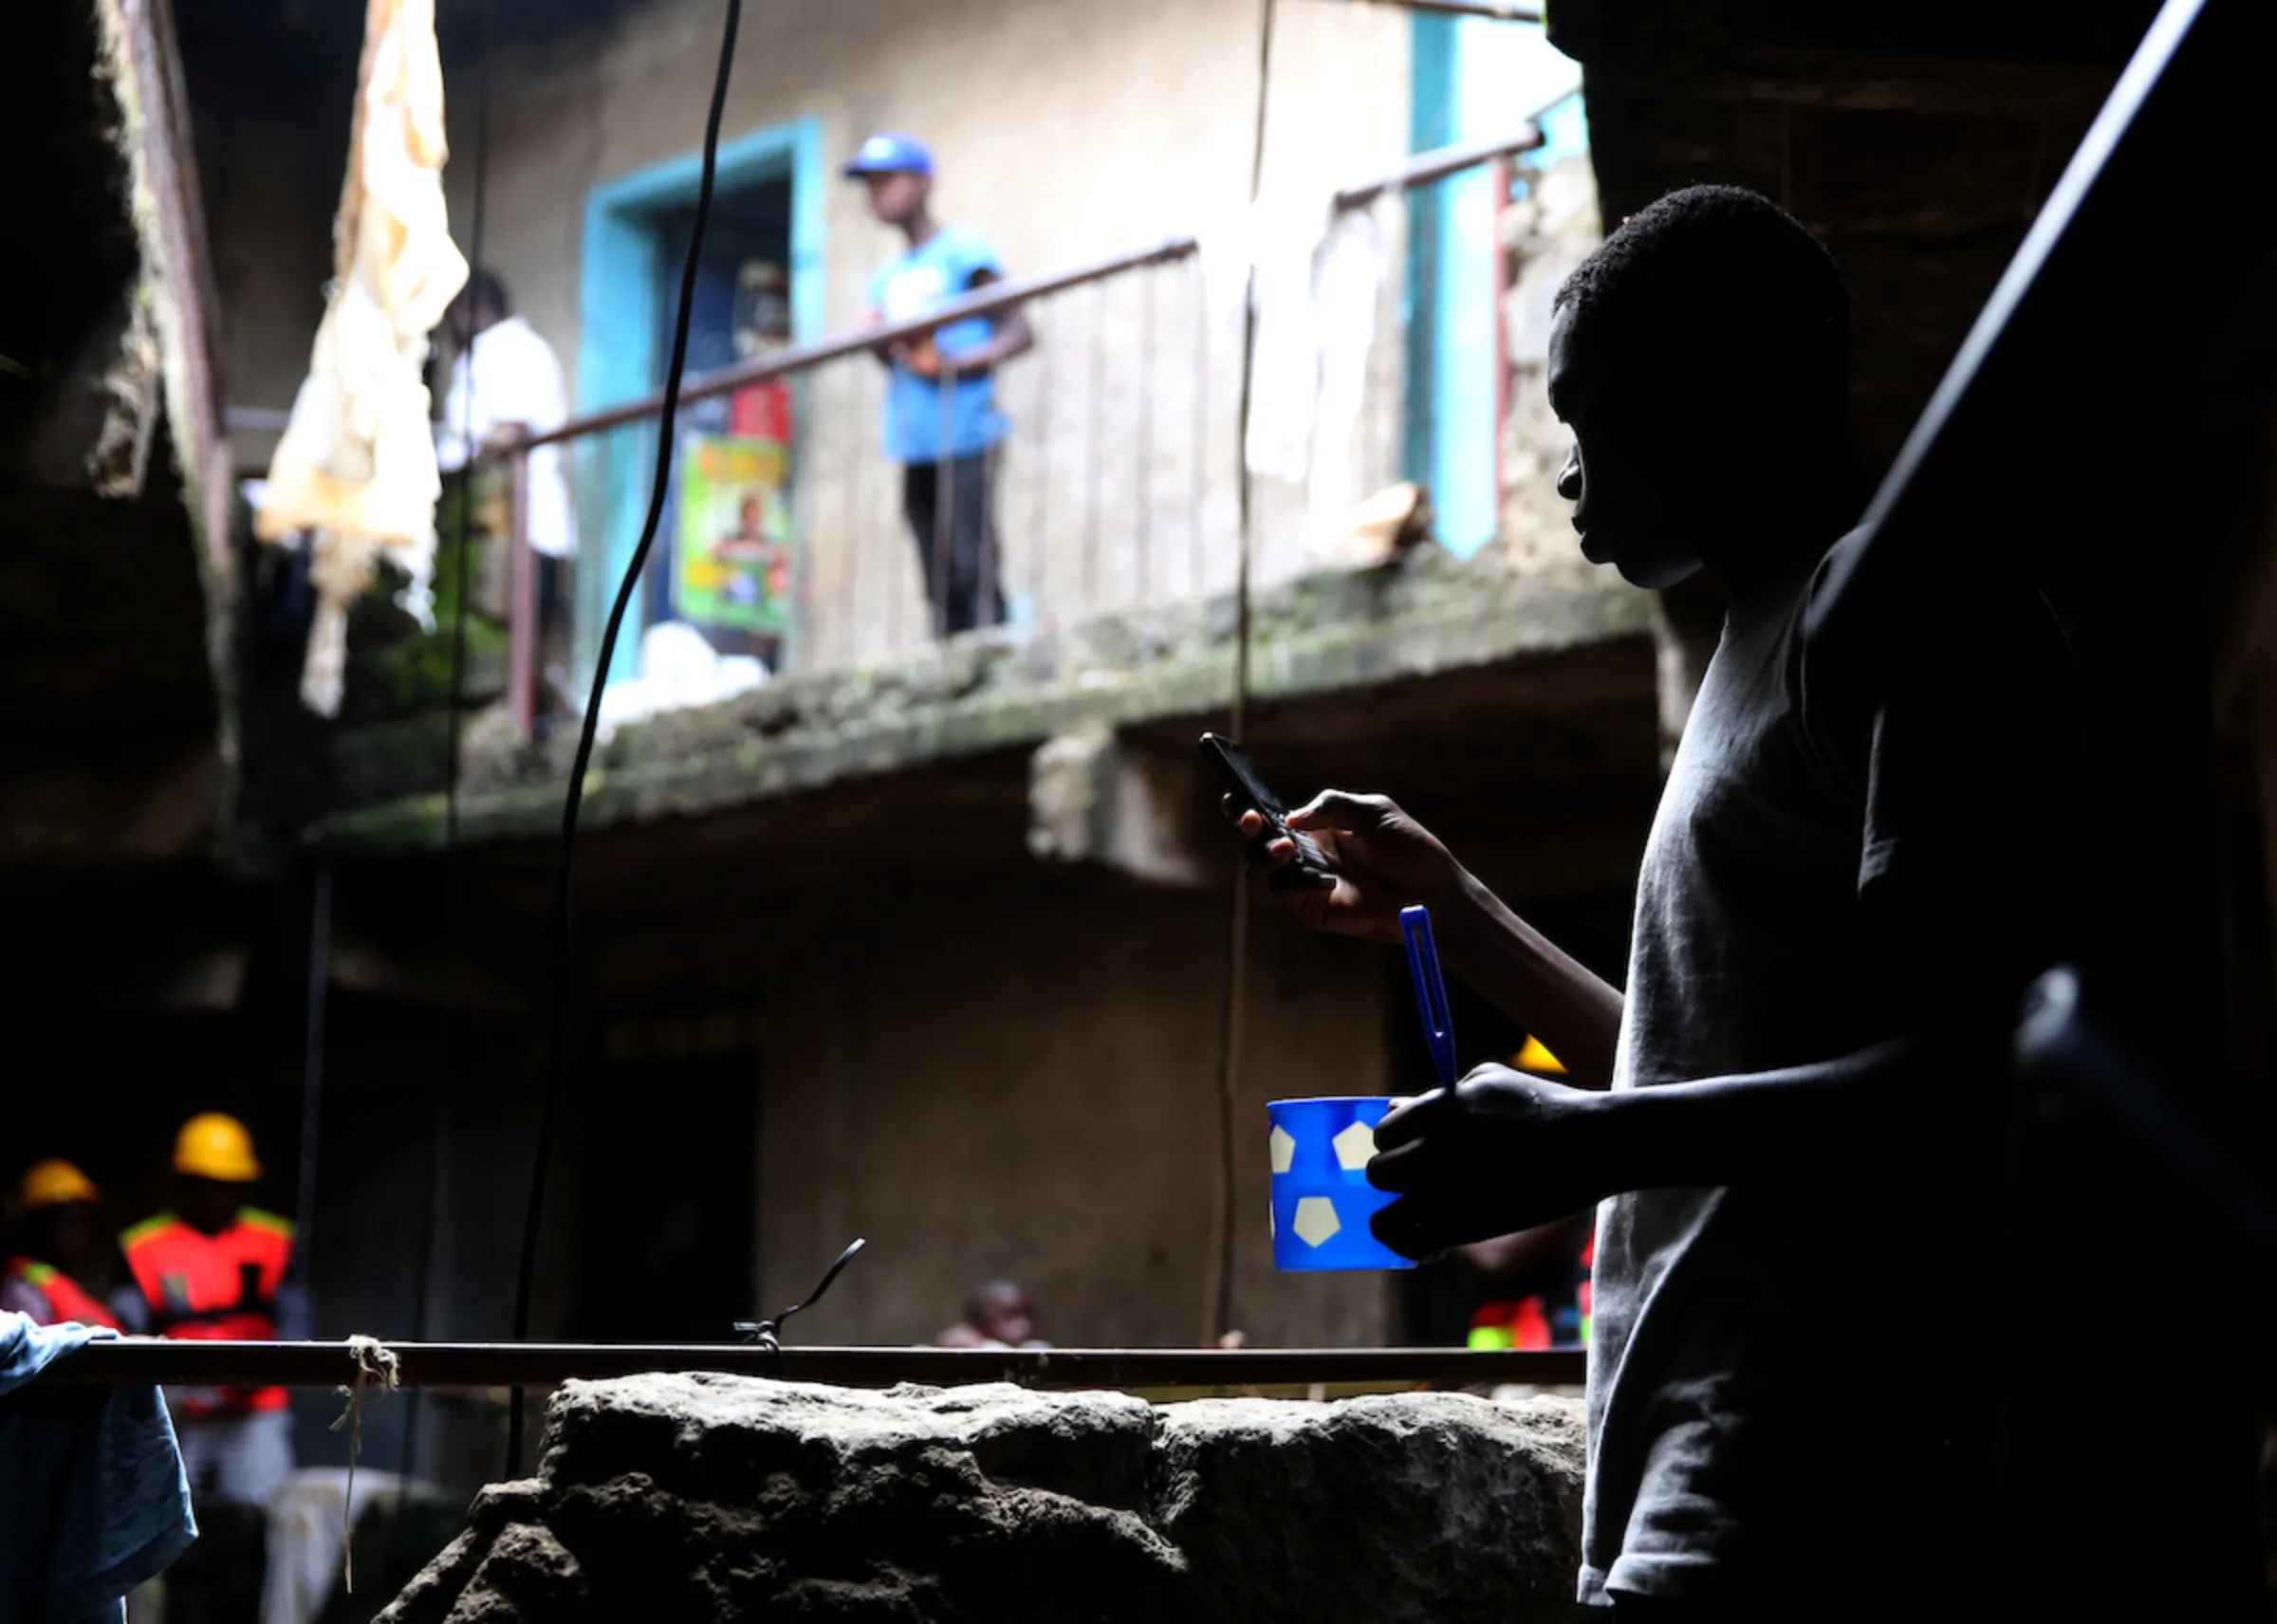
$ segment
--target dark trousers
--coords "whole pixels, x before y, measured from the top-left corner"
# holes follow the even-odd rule
[[[579,696],[564,692],[558,692],[548,674],[558,669],[565,682],[574,663],[575,624],[574,561],[532,551],[535,567],[534,594],[538,642],[536,682],[536,710],[542,716],[558,708],[576,711],[582,708]]]
[[[944,636],[1005,620],[1005,605],[999,586],[1002,561],[994,527],[993,454],[985,452],[936,463],[909,463],[904,467],[904,511],[917,548],[929,600],[938,634]]]

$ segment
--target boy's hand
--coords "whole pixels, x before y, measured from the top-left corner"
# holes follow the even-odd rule
[[[1425,1259],[1458,1245],[1495,1237],[1569,1216],[1593,1204],[1605,1191],[1601,1125],[1610,1097],[1490,1064],[1474,1069],[1452,1089],[1435,1090],[1398,1107],[1379,1122],[1367,1175],[1372,1186],[1401,1197],[1375,1214],[1371,1226],[1378,1240],[1407,1257]]]
[[[933,336],[928,334],[914,338],[894,341],[889,347],[892,360],[918,377],[930,379],[938,378],[942,372],[941,360]]]
[[[1333,875],[1316,879],[1289,867],[1296,859],[1296,844],[1287,838],[1268,839],[1265,819],[1252,809],[1234,816],[1230,797],[1220,803],[1251,844],[1250,861],[1274,898],[1313,929],[1388,943],[1400,941],[1399,910],[1418,902],[1437,910],[1460,893],[1465,874],[1444,844],[1386,797],[1329,790],[1288,815],[1289,828],[1309,834],[1326,858]]]

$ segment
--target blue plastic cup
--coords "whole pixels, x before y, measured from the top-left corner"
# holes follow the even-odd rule
[[[1397,1101],[1391,1097],[1339,1097],[1269,1101],[1270,1217],[1276,1268],[1283,1271],[1372,1270],[1414,1267],[1413,1262],[1377,1242],[1368,1226],[1372,1215],[1396,1198],[1368,1185],[1364,1168],[1375,1152],[1374,1129]]]

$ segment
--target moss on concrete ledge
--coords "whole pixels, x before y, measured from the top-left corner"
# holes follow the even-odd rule
[[[1227,597],[1121,613],[1049,633],[973,633],[903,661],[787,676],[728,702],[674,712],[621,729],[595,752],[582,817],[588,828],[707,812],[947,758],[1037,743],[1078,727],[1118,727],[1209,712],[1229,703],[1232,681],[1233,603]],[[1251,694],[1267,702],[1343,691],[1651,634],[1653,600],[1596,574],[1513,575],[1498,557],[1460,564],[1434,546],[1379,570],[1311,574],[1257,598],[1252,616]],[[478,842],[545,838],[557,828],[573,736],[528,747],[473,728],[462,780],[461,840]],[[413,850],[440,844],[442,798],[423,794],[330,817],[310,832],[315,842],[342,853]]]

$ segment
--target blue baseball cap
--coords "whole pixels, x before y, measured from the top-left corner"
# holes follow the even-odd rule
[[[867,138],[843,167],[842,174],[848,177],[859,177],[876,174],[913,173],[929,176],[935,173],[934,159],[928,148],[914,137],[896,133],[879,133]]]

